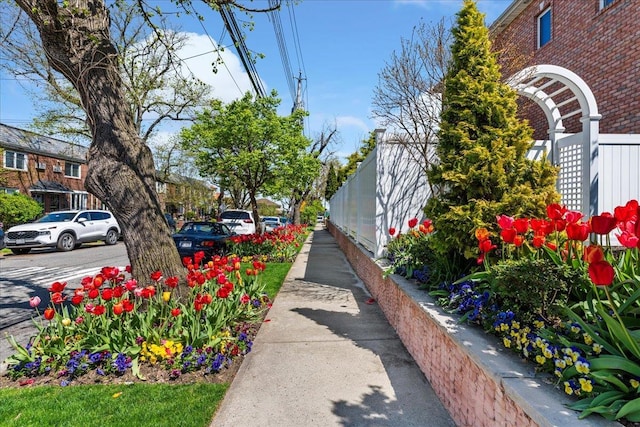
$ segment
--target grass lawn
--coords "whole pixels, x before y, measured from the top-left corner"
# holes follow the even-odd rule
[[[125,426],[150,427],[173,426],[208,426],[229,385],[200,383],[189,385],[144,384],[59,387],[46,386],[20,389],[10,388],[0,389],[0,426],[59,426],[76,427],[95,426],[108,427]]]
[[[229,384],[200,383],[187,385],[153,384],[136,384],[127,385],[84,385],[64,387],[54,386],[44,386],[25,388],[0,388],[0,427],[9,426],[63,426],[67,427],[82,426],[132,426],[141,427],[182,426],[205,427],[210,424],[214,414],[222,400]],[[280,289],[292,263],[267,263],[267,267],[259,277],[266,286],[265,291],[272,300]]]

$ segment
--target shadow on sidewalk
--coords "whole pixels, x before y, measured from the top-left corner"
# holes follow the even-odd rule
[[[308,282],[298,289],[311,299],[321,298],[326,302],[339,303],[343,298],[335,297],[347,292],[351,294],[357,305],[357,310],[344,311],[345,305],[339,306],[336,311],[307,308],[296,308],[291,310],[327,328],[335,335],[350,340],[358,347],[373,352],[381,361],[395,395],[389,396],[379,384],[368,384],[370,391],[362,395],[360,402],[334,401],[332,412],[339,417],[343,426],[375,425],[394,426],[445,426],[454,425],[424,376],[375,302],[370,297],[359,278],[355,274],[333,237],[327,230],[314,230],[304,276],[295,280]]]

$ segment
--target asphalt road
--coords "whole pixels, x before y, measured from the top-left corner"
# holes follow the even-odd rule
[[[42,300],[40,308],[42,310],[49,304],[49,293],[47,289],[56,281],[68,283],[68,289],[72,290],[78,287],[83,277],[96,275],[103,266],[114,266],[122,268],[129,264],[125,246],[121,241],[110,247],[101,242],[85,245],[71,252],[58,252],[52,249],[37,249],[26,255],[0,254],[0,373],[3,369],[2,362],[13,353],[6,337],[10,335],[15,337],[20,344],[26,344],[35,331],[32,320],[35,310],[29,306],[29,299],[38,295]]]

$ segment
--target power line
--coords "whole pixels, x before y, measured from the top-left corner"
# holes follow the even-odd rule
[[[295,87],[292,69],[285,40],[279,10],[278,8],[269,13],[270,19],[272,22],[278,46],[284,73],[287,84],[288,85],[291,97],[295,105],[296,97],[296,89]],[[275,0],[269,0],[269,6],[273,7],[275,3]]]
[[[255,91],[257,96],[262,97],[266,96],[265,90],[259,77],[253,61],[248,51],[241,31],[234,16],[232,8],[229,4],[223,4],[219,9],[223,21],[231,38],[242,63],[246,71],[250,81]]]

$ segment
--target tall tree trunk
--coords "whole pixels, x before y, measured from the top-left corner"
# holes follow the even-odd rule
[[[182,278],[184,269],[163,216],[155,188],[155,169],[151,152],[137,134],[122,86],[115,47],[111,44],[109,25],[109,14],[103,1],[73,0],[63,3],[53,0],[15,0],[23,11],[28,14],[38,29],[50,65],[65,76],[75,87],[82,100],[92,134],[92,140],[88,156],[88,173],[85,185],[87,190],[105,203],[113,212],[121,227],[134,277],[143,284],[149,281],[150,273],[160,270],[165,277],[177,275]]]

